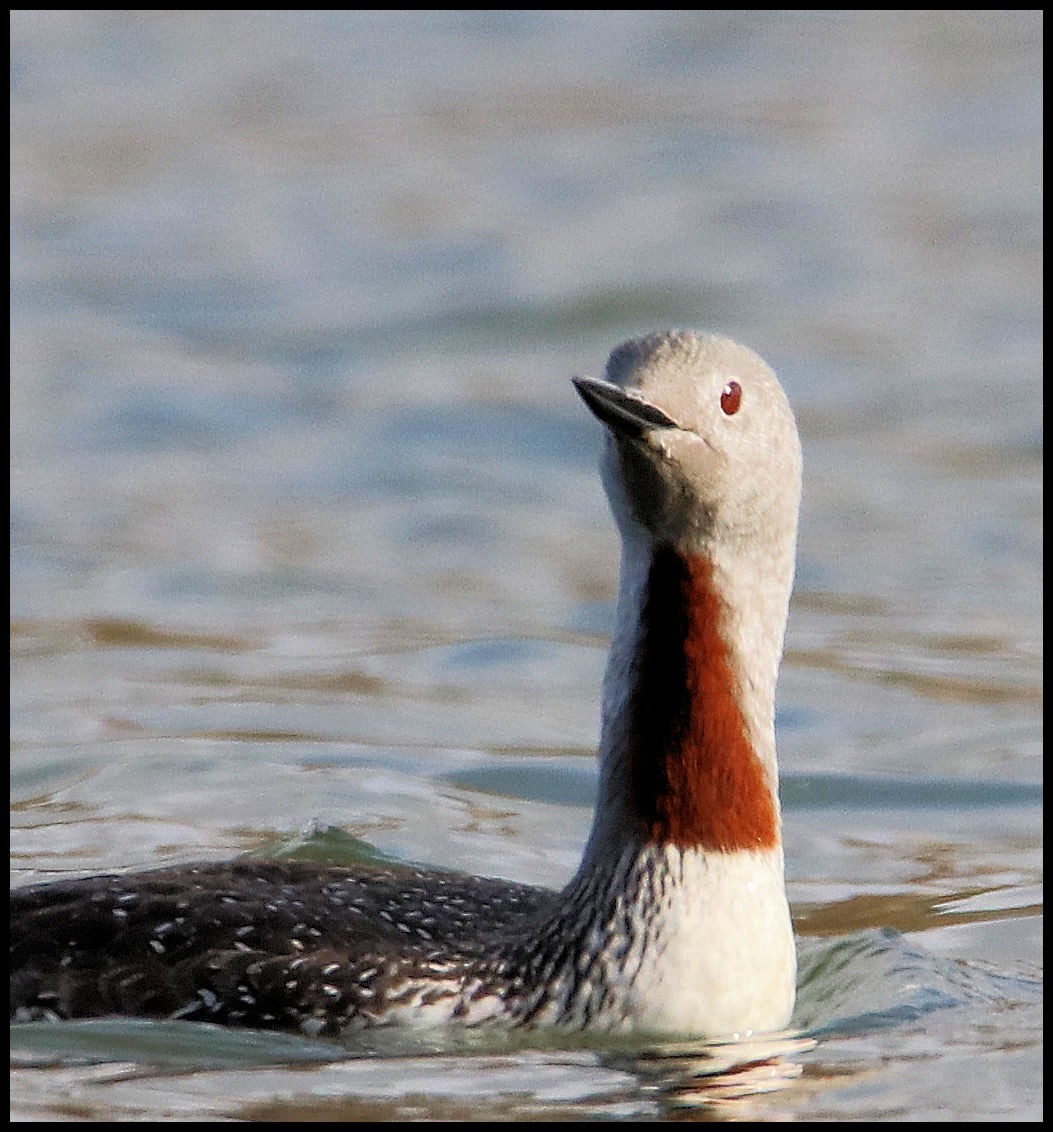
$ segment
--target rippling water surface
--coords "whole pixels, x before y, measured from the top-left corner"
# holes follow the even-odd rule
[[[567,378],[599,370],[611,345],[633,334],[678,324],[722,331],[755,347],[777,368],[799,415],[806,462],[805,497],[779,717],[789,885],[802,948],[797,1031],[756,1047],[510,1046],[388,1034],[354,1046],[131,1020],[13,1027],[12,1112],[20,1119],[610,1119],[1033,1120],[1041,1117],[1040,12],[15,11],[12,18],[12,881],[253,851],[352,858],[366,847],[394,856],[558,886],[571,874],[589,824],[602,666],[612,620],[617,544],[595,471],[598,436]]]

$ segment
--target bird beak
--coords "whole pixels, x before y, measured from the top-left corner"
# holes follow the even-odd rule
[[[577,391],[593,414],[617,436],[638,440],[643,439],[647,432],[656,429],[681,428],[678,424],[657,407],[609,382],[590,378],[573,378],[573,383]]]

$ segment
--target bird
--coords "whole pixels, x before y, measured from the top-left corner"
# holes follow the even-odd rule
[[[732,1039],[779,1031],[790,1023],[795,1000],[796,948],[786,892],[775,731],[775,694],[793,579],[802,472],[801,449],[793,411],[774,371],[754,352],[719,334],[673,329],[627,340],[611,352],[602,378],[574,377],[573,386],[604,432],[600,474],[622,542],[613,638],[603,679],[597,802],[579,867],[562,891],[401,863],[339,866],[245,858],[41,883],[11,891],[11,1011],[14,1021],[119,1016],[175,1019],[334,1036],[377,1025],[548,1028],[574,1032]]]

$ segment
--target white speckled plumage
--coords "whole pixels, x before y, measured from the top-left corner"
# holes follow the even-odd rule
[[[559,893],[497,881],[409,868],[336,868],[244,861],[42,885],[12,892],[12,1009],[14,1017],[64,1017],[118,1013],[187,1018],[318,1033],[376,1024],[551,1025],[570,1029],[720,1037],[781,1029],[789,1020],[794,1000],[795,950],[784,886],[774,726],[774,694],[792,578],[801,468],[793,414],[773,373],[752,351],[714,335],[672,331],[630,341],[613,351],[603,380],[577,379],[578,392],[608,430],[602,476],[624,541],[616,629],[603,690],[600,787],[593,828],[575,878]]]

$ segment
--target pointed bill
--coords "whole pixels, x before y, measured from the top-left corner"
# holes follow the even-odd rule
[[[581,377],[572,379],[577,391],[594,415],[616,434],[639,440],[650,430],[681,427],[661,410],[643,399],[626,393],[622,388],[607,381]]]

